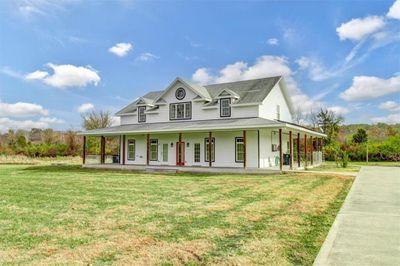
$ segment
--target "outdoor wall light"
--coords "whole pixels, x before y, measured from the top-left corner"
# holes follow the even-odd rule
[[[171,142],[170,146],[171,144],[171,149],[173,146],[173,142]]]
[[[188,141],[187,143],[187,147],[191,146],[190,145]]]

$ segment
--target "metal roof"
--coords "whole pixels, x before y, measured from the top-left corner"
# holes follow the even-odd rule
[[[203,131],[212,130],[230,130],[252,128],[275,127],[283,126],[286,124],[277,121],[261,118],[230,118],[226,119],[218,119],[194,121],[173,121],[153,123],[144,123],[123,125],[100,129],[86,131],[78,133],[81,135],[116,135],[124,133],[144,133],[167,132]]]

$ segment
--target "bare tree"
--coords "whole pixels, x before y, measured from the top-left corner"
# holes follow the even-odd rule
[[[99,111],[93,110],[91,111],[86,113],[82,115],[82,121],[83,119],[82,125],[84,129],[89,130],[103,128],[110,127],[112,124],[112,118],[109,112],[107,111]]]
[[[42,131],[42,139],[43,143],[48,144],[46,145],[54,144],[56,141],[56,137],[54,132],[53,129],[49,128]]]

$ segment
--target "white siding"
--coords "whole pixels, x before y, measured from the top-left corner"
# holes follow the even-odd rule
[[[279,83],[274,86],[274,87],[268,95],[264,100],[262,105],[260,105],[259,109],[260,111],[259,116],[263,118],[270,119],[277,119],[277,105],[281,106],[280,107],[280,120],[291,122],[293,121],[292,119],[292,115],[290,112],[288,104],[284,97]]]

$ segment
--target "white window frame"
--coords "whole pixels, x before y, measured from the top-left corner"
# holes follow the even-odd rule
[[[201,147],[200,143],[195,143],[194,146],[194,162],[196,163],[200,163],[201,161]]]
[[[134,161],[136,156],[136,144],[135,139],[128,139],[127,142],[127,160],[132,161]],[[133,146],[133,151],[130,150],[131,146]],[[130,155],[132,155],[131,152],[133,152],[133,156]]]
[[[170,120],[190,120],[192,117],[192,103],[190,102],[184,102],[180,103],[171,103],[170,106],[169,114],[170,116]]]
[[[149,150],[150,156],[149,160],[152,161],[158,161],[158,139],[151,139],[149,140],[150,144]],[[153,151],[152,147],[155,147],[155,151]],[[155,157],[152,156],[156,155],[155,156]]]
[[[242,137],[236,137],[235,140],[235,162],[242,163],[244,162],[244,138]],[[241,158],[238,157],[241,156]]]
[[[205,151],[205,157],[204,155],[205,162],[209,162],[209,156],[208,158],[209,149],[208,145],[209,141],[209,138],[205,138],[204,143],[206,144],[204,145]],[[211,156],[212,162],[215,162],[215,139],[216,138],[212,137],[211,142]]]
[[[230,117],[231,115],[231,98],[221,98],[220,101],[220,117]]]
[[[138,116],[138,122],[146,122],[146,113],[145,115],[146,106],[140,106],[137,108]]]

